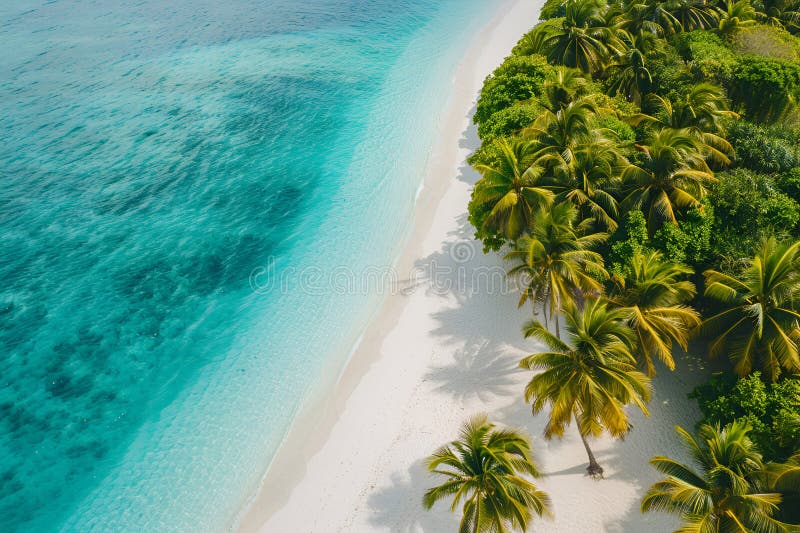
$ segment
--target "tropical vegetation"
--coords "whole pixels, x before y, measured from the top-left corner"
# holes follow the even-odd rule
[[[536,339],[548,350],[525,357],[520,364],[533,372],[523,393],[535,416],[546,415],[545,438],[561,437],[573,423],[587,450],[590,476],[601,477],[602,471],[589,444],[602,433],[622,439],[631,429],[627,404],[646,413],[653,375],[676,370],[675,350],[700,352],[711,361],[712,376],[692,393],[704,415],[696,434],[677,429],[694,464],[688,466],[659,455],[652,462],[666,477],[647,492],[641,510],[674,512],[684,523],[680,531],[787,531],[797,527],[800,492],[800,107],[800,2],[756,0],[620,0],[547,0],[541,11],[541,22],[522,38],[507,59],[486,79],[474,117],[482,144],[469,160],[480,174],[469,204],[469,220],[486,253],[501,252],[520,291],[519,306],[530,304],[533,318],[524,325],[523,336]]]

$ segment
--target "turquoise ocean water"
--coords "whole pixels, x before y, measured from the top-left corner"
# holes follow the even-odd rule
[[[227,528],[258,482],[301,404],[330,385],[381,297],[368,291],[342,290],[323,281],[339,267],[357,272],[390,264],[404,243],[439,113],[449,95],[452,76],[470,38],[496,10],[501,0],[173,0],[18,0],[0,3],[0,132],[0,531],[201,531]],[[263,286],[281,273],[282,283],[253,291],[253,279]]]

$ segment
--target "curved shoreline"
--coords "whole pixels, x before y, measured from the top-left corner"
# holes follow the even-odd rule
[[[438,136],[427,161],[424,179],[419,188],[409,238],[394,267],[401,274],[413,272],[419,259],[425,256],[421,243],[432,234],[431,226],[439,204],[465,165],[465,159],[477,146],[474,132],[468,146],[459,146],[472,126],[471,119],[477,97],[485,77],[507,56],[522,34],[535,24],[541,1],[530,4],[524,0],[507,0],[498,10],[496,16],[473,38],[458,67],[450,85],[451,94],[437,129]],[[339,373],[332,395],[319,411],[309,412],[313,402],[305,403],[268,468],[260,487],[243,509],[233,527],[240,531],[256,531],[272,523],[270,519],[296,496],[290,494],[309,474],[306,464],[325,447],[352,394],[380,354],[380,347],[407,303],[406,294],[389,294],[370,320],[354,347],[351,355]]]

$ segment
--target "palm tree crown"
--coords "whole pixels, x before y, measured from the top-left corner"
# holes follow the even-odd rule
[[[705,272],[706,284],[705,295],[723,303],[725,309],[705,321],[703,328],[708,332],[716,335],[710,346],[710,356],[716,357],[727,351],[736,372],[742,377],[759,368],[767,379],[776,380],[782,371],[793,373],[800,372],[800,356],[798,352],[798,322],[800,316],[795,308],[795,303],[800,295],[800,242],[790,243],[779,243],[772,238],[765,241],[745,271],[738,278],[712,270]]]
[[[550,211],[538,213],[531,225],[530,234],[522,237],[515,242],[513,250],[506,255],[505,259],[518,263],[509,271],[509,275],[524,278],[525,285],[519,304],[520,306],[530,299],[533,304],[543,303],[546,321],[548,313],[553,317],[563,305],[568,305],[579,295],[602,291],[602,284],[588,272],[600,276],[607,276],[601,256],[590,249],[606,239],[607,234],[596,233],[583,236],[580,228],[576,227],[577,211],[570,203],[555,204]]]
[[[446,477],[444,483],[427,491],[423,500],[424,507],[429,510],[437,501],[453,496],[452,511],[463,501],[463,515],[459,529],[461,533],[504,532],[513,527],[525,531],[532,514],[549,516],[549,498],[525,477],[541,477],[531,457],[531,448],[528,439],[514,430],[498,429],[488,421],[487,415],[479,415],[466,422],[462,428],[459,439],[439,449],[427,460],[428,471]]]
[[[650,379],[636,369],[636,362],[631,350],[635,335],[625,323],[626,314],[621,309],[608,309],[606,303],[598,299],[587,300],[583,311],[572,305],[564,311],[566,322],[567,339],[563,342],[538,321],[526,323],[524,330],[525,337],[533,337],[545,343],[551,351],[530,355],[519,362],[522,368],[541,371],[532,378],[525,390],[526,401],[531,403],[533,413],[537,414],[550,405],[550,414],[545,429],[545,437],[561,436],[574,417],[588,454],[590,462],[588,472],[592,475],[602,475],[602,470],[597,463],[586,441],[586,436],[598,436],[605,431],[617,438],[624,437],[629,430],[628,415],[623,407],[632,403],[648,414],[646,403],[650,397]]]
[[[711,533],[722,532],[743,532],[776,533],[789,532],[787,526],[772,518],[781,500],[780,494],[773,492],[763,492],[764,465],[760,453],[747,435],[750,428],[742,421],[735,421],[723,429],[706,425],[700,426],[697,439],[680,427],[675,428],[699,471],[667,457],[659,456],[653,458],[650,464],[669,477],[651,486],[642,503],[642,512],[663,511],[678,514],[684,523],[676,533],[683,532]]]
[[[647,255],[639,253],[633,256],[625,274],[613,276],[614,285],[609,299],[612,304],[626,311],[628,323],[636,334],[639,353],[650,377],[655,374],[654,358],[659,358],[671,371],[676,367],[672,356],[673,340],[686,350],[691,332],[700,324],[699,314],[685,303],[693,298],[696,292],[694,284],[685,279],[694,270],[681,264],[664,260],[659,252],[651,252]]]
[[[539,183],[543,169],[532,166],[533,145],[529,142],[503,139],[498,142],[499,155],[496,162],[490,165],[477,165],[477,169],[484,177],[475,184],[472,201],[477,208],[488,212],[483,222],[483,229],[498,232],[508,239],[516,239],[529,225],[534,213],[549,207],[553,199],[553,193],[541,187]]]
[[[642,155],[638,165],[632,165],[622,172],[623,186],[627,193],[621,204],[630,209],[641,209],[647,219],[651,235],[666,222],[677,223],[676,211],[699,207],[700,201],[706,194],[706,186],[716,180],[703,155],[703,144],[690,130],[665,128],[652,135],[648,145],[638,147]]]

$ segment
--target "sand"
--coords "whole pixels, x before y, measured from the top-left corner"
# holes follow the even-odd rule
[[[632,411],[633,431],[624,442],[600,439],[591,444],[607,475],[599,482],[584,476],[587,458],[574,426],[562,440],[546,441],[542,436],[546,414],[533,417],[521,394],[531,372],[518,369],[518,359],[543,347],[521,337],[520,328],[531,312],[517,309],[517,294],[503,280],[503,263],[496,254],[484,255],[467,221],[466,206],[477,175],[464,160],[480,144],[470,119],[483,79],[504,59],[520,36],[535,24],[541,1],[512,0],[475,40],[454,77],[450,101],[439,126],[440,134],[431,152],[424,189],[418,201],[410,243],[397,265],[403,281],[395,294],[391,294],[368,329],[331,395],[318,407],[298,419],[267,473],[260,491],[243,512],[237,527],[241,531],[283,532],[456,531],[459,518],[443,502],[427,512],[421,506],[422,493],[437,482],[424,471],[423,459],[439,446],[454,439],[463,421],[474,414],[486,411],[495,422],[520,428],[531,436],[537,460],[547,476],[536,483],[552,497],[555,519],[535,521],[530,530],[546,532],[667,532],[678,526],[674,516],[639,513],[641,495],[660,475],[647,464],[651,456],[661,454],[683,458],[673,427],[678,424],[691,428],[699,415],[685,394],[704,378],[691,357],[681,356],[675,373],[664,371],[655,379],[650,419]]]

